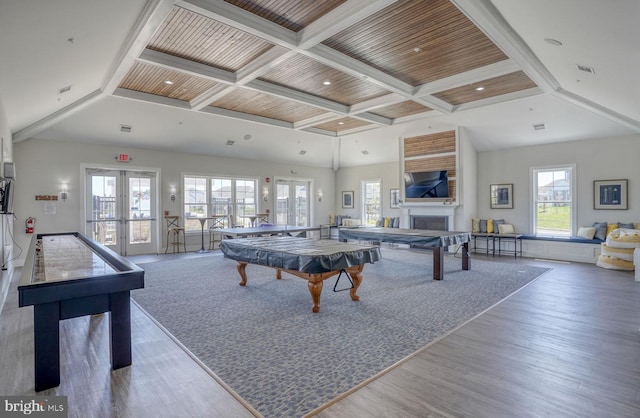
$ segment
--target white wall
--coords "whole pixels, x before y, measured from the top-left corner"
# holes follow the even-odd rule
[[[335,199],[336,204],[335,215],[349,215],[353,218],[362,218],[362,203],[361,180],[369,180],[380,179],[382,183],[382,217],[399,217],[401,214],[401,209],[394,209],[390,208],[390,190],[394,188],[400,188],[399,162],[394,162],[356,167],[343,168],[339,169],[336,176]],[[354,209],[342,209],[342,191],[354,191]],[[327,217],[326,222],[330,221]]]
[[[12,219],[12,215],[0,215],[0,248],[2,260],[4,264],[3,268],[0,274],[0,312],[2,311],[2,307],[7,295],[9,284],[14,268],[14,264],[12,260],[13,256],[13,240],[11,239],[13,231]],[[12,136],[6,115],[6,112],[2,101],[0,98],[0,140],[2,151],[2,155],[0,155],[0,168],[5,161],[12,161]]]
[[[259,190],[270,186],[270,199],[267,205],[260,199],[261,211],[272,205],[274,195],[273,184],[274,176],[299,179],[312,179],[314,184],[312,225],[326,223],[335,206],[334,194],[335,174],[331,169],[309,167],[190,154],[98,145],[91,145],[60,141],[30,139],[26,141],[14,144],[14,159],[16,163],[16,182],[14,208],[16,215],[16,239],[22,248],[27,248],[29,237],[24,230],[24,221],[29,215],[37,218],[36,231],[40,233],[74,231],[85,232],[81,223],[83,206],[82,197],[83,178],[80,166],[85,165],[111,166],[121,169],[159,169],[161,173],[159,181],[161,195],[160,200],[161,204],[160,211],[168,210],[173,213],[180,213],[181,173],[259,177]],[[55,215],[45,215],[43,202],[34,200],[36,194],[48,195],[59,194],[63,183],[68,184],[68,198],[66,202],[58,201]],[[132,161],[127,164],[117,164],[114,157],[121,153],[130,154]],[[199,248],[200,233],[188,236],[187,243]],[[178,199],[172,203],[169,197],[171,186],[177,186]],[[323,190],[323,202],[318,202],[316,195],[318,188]],[[271,177],[271,183],[265,183],[266,177]]]
[[[508,222],[513,224],[518,232],[531,233],[531,191],[530,168],[535,167],[553,166],[571,164],[576,165],[577,203],[577,226],[589,226],[596,222],[640,222],[640,165],[638,161],[640,154],[640,135],[633,136],[587,140],[517,148],[479,153],[477,170],[478,210],[473,217],[498,219],[503,218]],[[628,179],[628,210],[595,210],[593,198],[593,180]],[[489,194],[490,184],[514,183],[514,209],[490,209]]]

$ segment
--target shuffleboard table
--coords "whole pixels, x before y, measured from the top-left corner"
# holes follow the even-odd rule
[[[241,278],[240,285],[245,286],[247,282],[246,268],[247,264],[256,264],[277,269],[276,279],[281,279],[281,271],[285,272],[308,281],[308,287],[313,301],[312,312],[317,313],[320,308],[320,298],[323,286],[323,281],[346,271],[353,283],[350,293],[351,299],[355,301],[360,300],[357,291],[362,281],[362,271],[366,263],[373,263],[381,259],[380,247],[325,240],[315,240],[307,238],[280,236],[264,237],[233,239],[223,240],[220,245],[221,250],[227,258],[237,261],[237,270]]]
[[[130,365],[132,361],[131,348],[130,290],[144,287],[144,270],[100,244],[78,233],[62,233],[58,234],[38,234],[33,236],[18,285],[19,307],[34,306],[34,341],[35,391],[40,391],[60,385],[60,338],[59,321],[81,316],[110,312],[111,365],[114,370]]]
[[[462,270],[469,270],[470,266],[470,260],[468,250],[468,244],[471,239],[471,233],[467,232],[447,231],[440,231],[416,229],[390,228],[374,227],[357,227],[353,228],[339,228],[339,240],[345,242],[350,239],[377,242],[386,242],[413,245],[422,248],[426,248],[433,251],[433,280],[442,280],[444,277],[444,254],[443,247],[447,247],[453,245],[462,245]]]

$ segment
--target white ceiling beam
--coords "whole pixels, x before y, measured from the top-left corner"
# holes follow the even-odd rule
[[[415,96],[429,95],[435,93],[444,91],[458,87],[468,85],[515,72],[520,70],[520,66],[512,60],[508,59],[499,62],[475,69],[447,77],[422,85],[415,89]]]
[[[270,21],[238,7],[232,5],[223,1],[207,0],[177,0],[176,5],[250,34],[265,40],[274,44],[286,47],[295,46],[297,43],[297,37],[296,33]]]
[[[102,89],[106,94],[110,94],[116,89],[135,61],[136,58],[141,54],[156,31],[171,11],[174,4],[174,0],[149,0],[146,4],[118,55],[111,67],[111,69]]]
[[[434,117],[442,116],[442,113],[432,110],[428,111],[403,117],[397,118],[393,121],[393,125],[396,125],[404,123],[411,122],[417,120],[422,120]]]
[[[303,29],[298,34],[298,47],[304,49],[308,49],[320,43],[326,39],[355,24],[384,8],[396,2],[398,0],[349,0],[321,17]]]
[[[260,56],[236,72],[236,83],[240,85],[244,85],[269,71],[279,65],[283,62],[296,55],[296,52],[284,47],[276,45]]]
[[[30,138],[45,130],[59,122],[65,118],[82,109],[99,99],[103,94],[102,90],[98,89],[88,95],[53,113],[12,134],[12,142],[17,143]]]
[[[393,121],[393,120],[385,117],[368,112],[362,112],[364,113],[355,114],[351,115],[351,117],[367,122],[382,126],[391,126]]]
[[[509,101],[517,100],[533,96],[540,95],[544,93],[539,87],[534,87],[527,89],[513,92],[478,100],[462,104],[455,107],[455,112],[467,110],[475,108],[487,106]]]
[[[349,112],[350,114],[366,112],[374,109],[391,105],[405,101],[409,100],[406,96],[395,93],[392,93],[382,96],[352,105]]]
[[[335,132],[321,129],[317,128],[309,127],[302,130],[305,132],[313,133],[332,137],[338,137],[338,134]]]
[[[172,107],[190,110],[191,108],[189,102],[182,100],[161,96],[151,94],[122,88],[118,88],[113,92],[113,96],[121,97],[140,101],[153,103],[162,105]]]
[[[155,65],[164,68],[177,71],[217,82],[228,84],[233,84],[237,81],[235,73],[224,70],[183,58],[158,51],[146,49],[140,54],[139,61]]]
[[[235,86],[230,86],[228,85],[220,84],[208,90],[192,100],[190,103],[191,109],[196,111],[200,110],[223,97],[234,92],[238,88]]]
[[[294,129],[300,130],[305,129],[309,127],[328,122],[339,119],[344,118],[344,115],[340,114],[330,113],[326,113],[320,115],[302,120],[294,123]]]
[[[275,119],[261,116],[244,113],[226,109],[208,106],[203,108],[202,108],[201,112],[227,117],[234,119],[241,119],[247,121],[281,127],[287,128],[291,129],[293,127],[292,123],[285,121]]]
[[[616,112],[599,104],[577,95],[560,87],[554,95],[565,101],[586,109],[593,113],[613,121],[630,128],[637,132],[640,132],[640,122]]]
[[[291,100],[323,109],[332,112],[339,113],[345,115],[348,113],[348,107],[339,103],[303,92],[291,89],[260,80],[253,80],[244,87],[264,93],[280,97],[284,99]]]
[[[434,96],[426,95],[425,96],[415,97],[410,98],[416,102],[430,108],[442,112],[440,113],[448,114],[454,112],[454,106]]]

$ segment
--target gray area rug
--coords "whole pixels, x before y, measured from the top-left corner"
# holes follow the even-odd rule
[[[199,258],[145,264],[145,289],[132,291],[132,296],[141,306],[225,382],[266,417],[300,417],[392,365],[485,310],[544,273],[548,269],[512,264],[473,260],[469,271],[462,271],[460,258],[445,255],[445,281],[432,281],[432,258],[429,252],[383,248],[383,260],[364,267],[364,278],[358,292],[361,301],[351,301],[348,291],[332,292],[335,278],[325,281],[319,314],[311,313],[312,302],[305,280],[284,273],[282,280],[275,280],[275,269],[251,265],[246,268],[248,280],[247,287],[240,287],[235,261],[226,259],[218,252]],[[349,284],[343,277],[338,289]]]

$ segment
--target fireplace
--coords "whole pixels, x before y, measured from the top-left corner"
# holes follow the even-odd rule
[[[410,215],[410,228],[417,229],[447,231],[449,230],[449,217],[447,216],[416,215]]]

